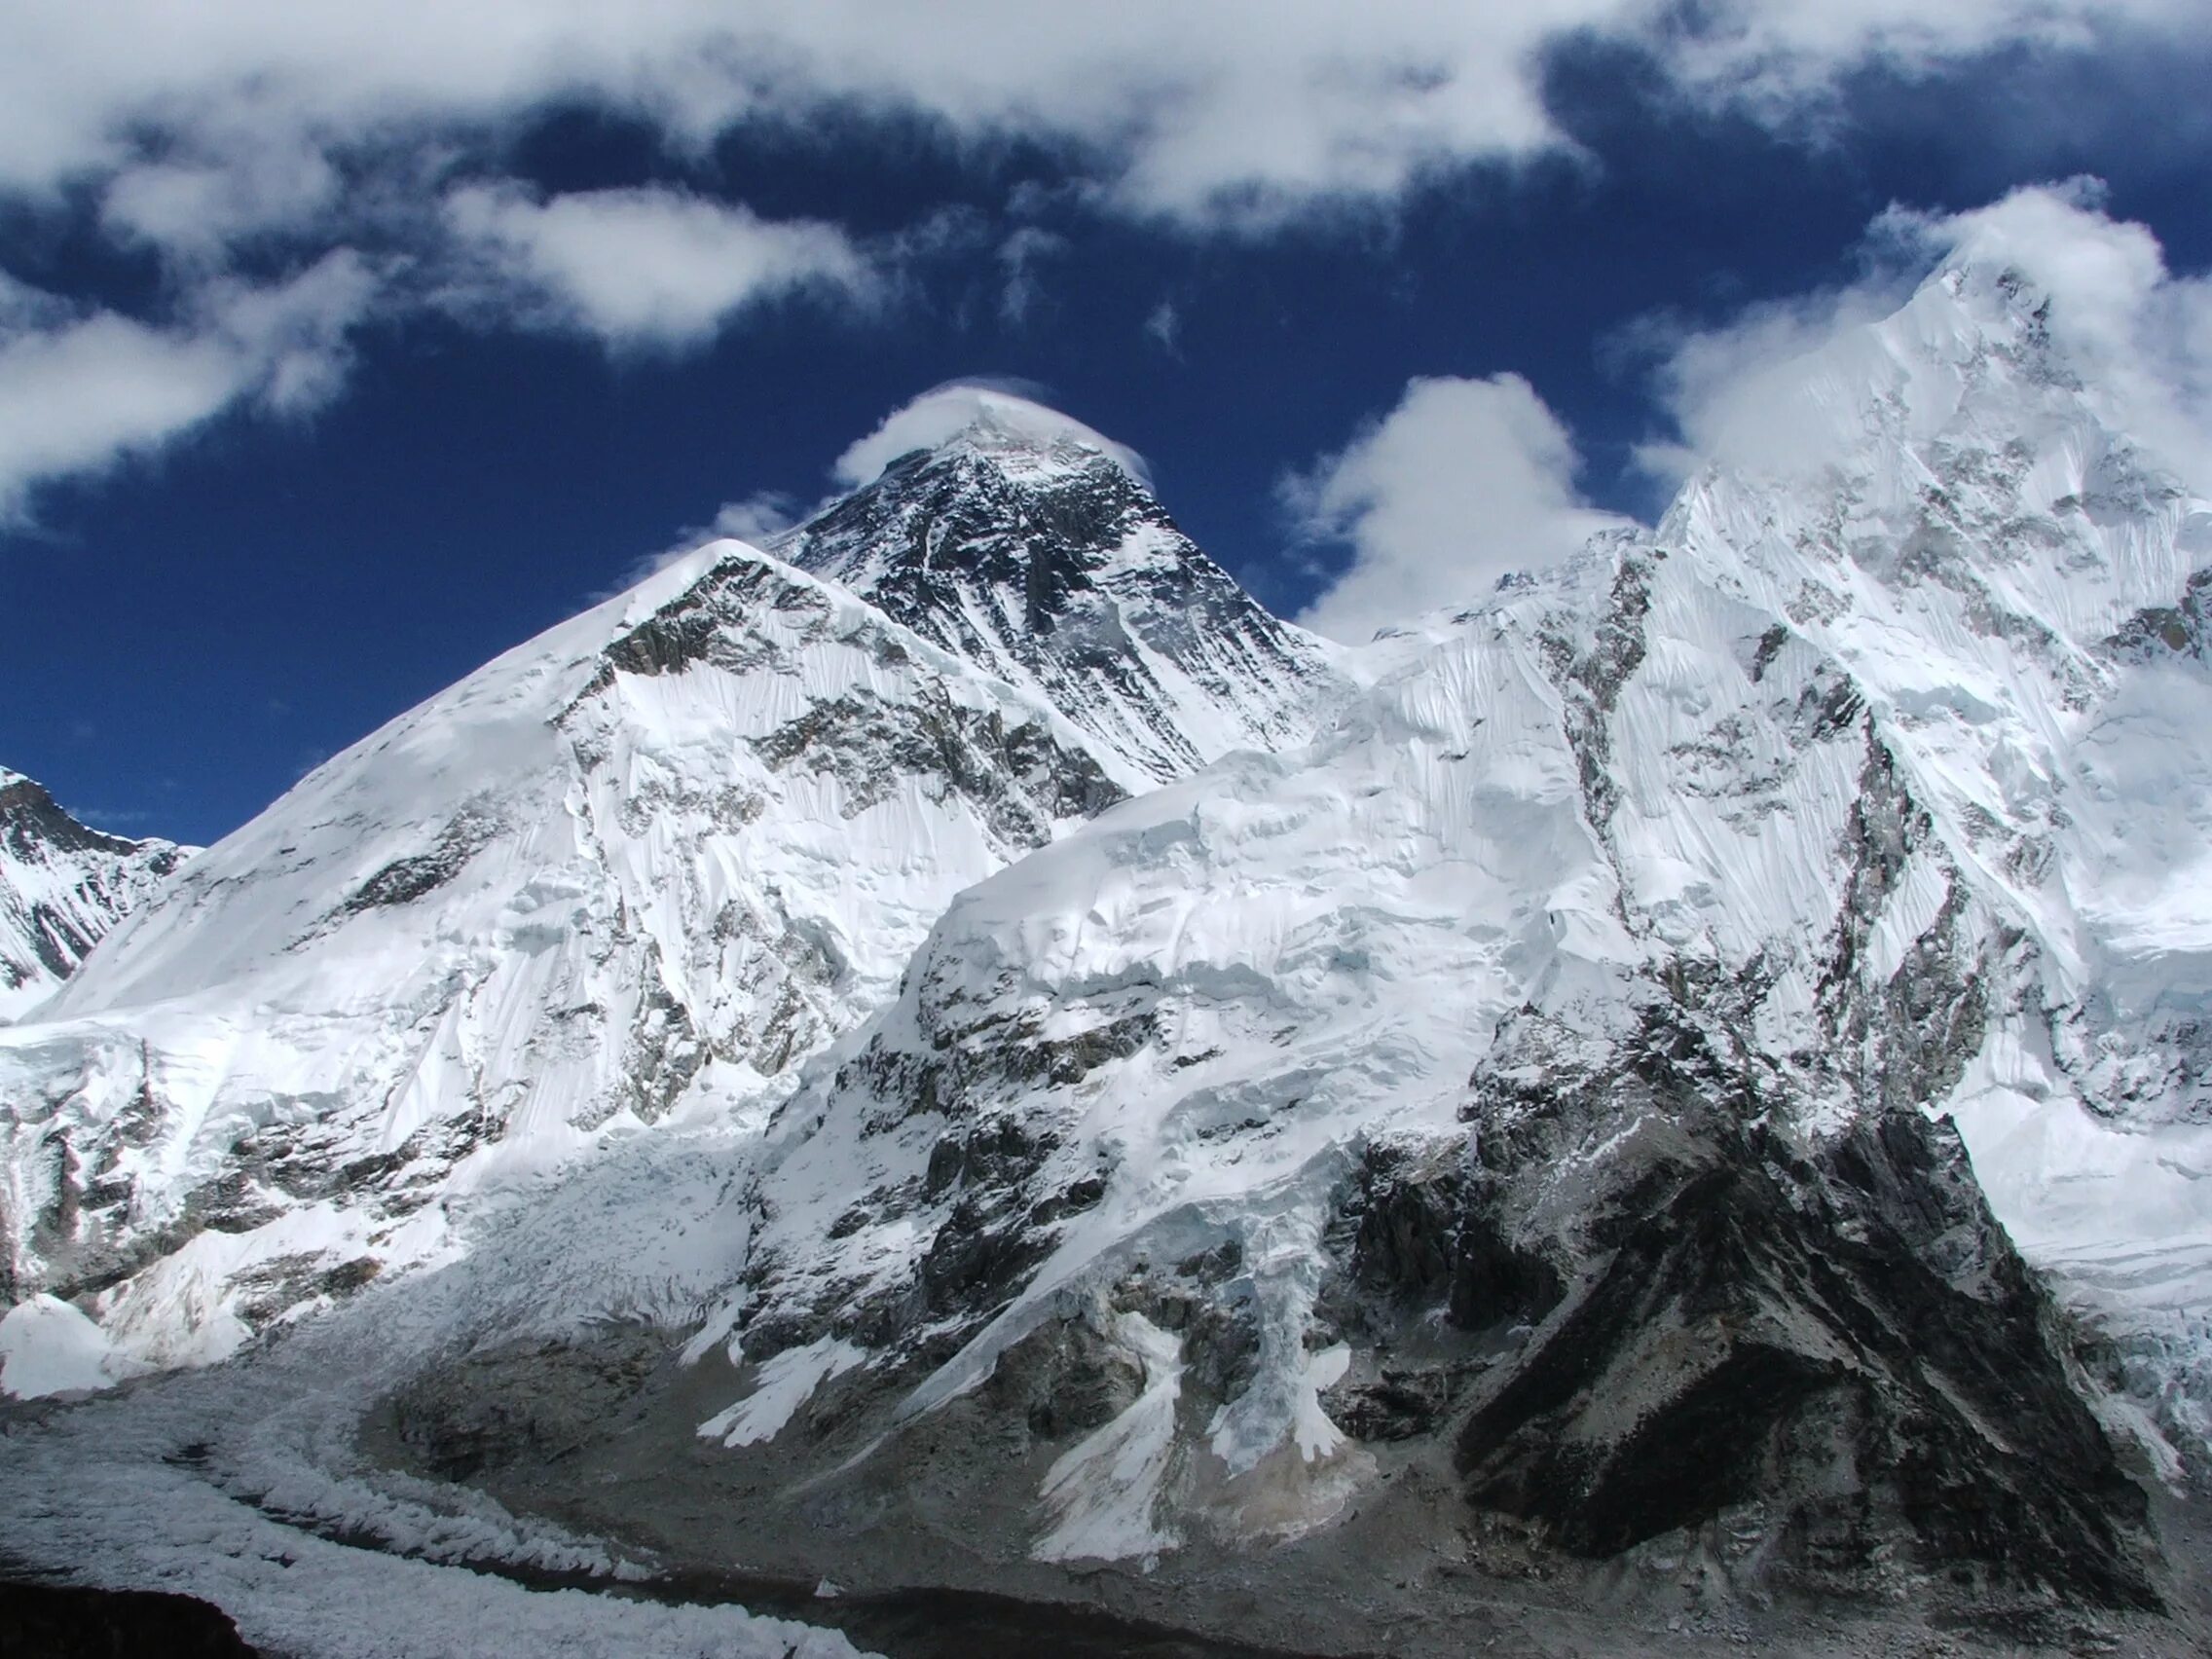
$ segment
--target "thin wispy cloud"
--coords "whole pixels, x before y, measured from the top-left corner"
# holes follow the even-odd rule
[[[1144,325],[1145,333],[1171,356],[1180,356],[1179,341],[1181,326],[1181,317],[1178,309],[1170,300],[1161,299],[1148,314]]]
[[[1106,453],[1139,478],[1147,474],[1143,457],[1036,398],[1041,389],[1018,381],[978,379],[945,384],[927,391],[888,414],[870,432],[843,451],[830,470],[835,485],[848,490],[872,482],[893,461],[914,451],[935,448],[966,430],[979,426],[1043,441],[1067,440]]]
[[[1004,276],[999,305],[1000,319],[1010,326],[1018,327],[1026,321],[1045,291],[1040,267],[1046,261],[1066,254],[1069,244],[1065,237],[1037,226],[1020,226],[1000,244],[996,255]]]

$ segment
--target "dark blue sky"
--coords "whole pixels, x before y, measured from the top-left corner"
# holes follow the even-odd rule
[[[853,118],[808,131],[756,123],[674,162],[651,129],[599,115],[549,111],[504,134],[497,170],[552,194],[680,181],[774,218],[825,218],[866,240],[936,231],[869,309],[796,297],[744,312],[690,350],[609,349],[594,338],[411,308],[361,326],[343,390],[302,419],[236,409],[109,471],[43,482],[0,549],[14,690],[0,709],[0,761],[46,780],[67,805],[120,830],[209,841],[245,820],[316,760],[580,605],[725,503],[765,490],[813,500],[837,454],[900,403],[947,379],[995,374],[1036,382],[1057,405],[1148,456],[1159,492],[1198,541],[1285,614],[1309,602],[1335,551],[1298,544],[1277,486],[1392,407],[1411,376],[1522,374],[1575,436],[1593,503],[1648,518],[1661,503],[1630,447],[1667,432],[1634,331],[1652,315],[1716,325],[1753,303],[1848,281],[1867,223],[1890,203],[1964,209],[2022,183],[2093,172],[2109,184],[2106,211],[2155,230],[2177,273],[2212,264],[2211,129],[2192,64],[2152,51],[2061,58],[2004,51],[1936,81],[1856,72],[1816,119],[1777,124],[1685,99],[1636,52],[1585,43],[1554,52],[1542,84],[1548,109],[1579,151],[1444,167],[1403,194],[1255,230],[1196,230],[1096,207],[1065,153],[1028,142],[961,143],[923,119]],[[121,306],[163,283],[162,267],[92,234],[89,198],[0,216],[4,267],[23,283]],[[1027,308],[1009,313],[1002,243],[1018,221],[1062,239],[1031,265]],[[1172,350],[1145,327],[1163,301],[1177,317]]]

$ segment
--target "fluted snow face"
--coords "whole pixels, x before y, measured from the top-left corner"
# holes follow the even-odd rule
[[[1714,589],[1773,617],[1791,650],[1817,650],[1845,672],[1928,827],[1924,846],[1883,903],[1866,945],[1902,968],[1944,907],[1971,909],[1987,1023],[1959,1082],[1936,1102],[1958,1115],[1992,1200],[2021,1243],[2092,1306],[2143,1320],[2157,1342],[2199,1322],[2212,1291],[2211,1215],[2199,1177],[2212,1166],[2212,1095],[2207,1094],[2212,930],[2203,878],[2212,855],[2212,676],[2207,673],[2203,598],[2212,552],[2212,506],[2156,466],[2113,424],[2100,388],[2079,382],[2047,335],[2038,297],[2007,273],[1946,272],[1855,347],[1864,438],[1817,474],[1703,478],[1686,491],[1659,531]],[[1623,756],[1673,755],[1695,721],[1621,746]],[[1732,853],[1694,860],[1707,881],[1740,866]],[[1696,816],[1695,797],[1679,791],[1668,811]],[[2204,1392],[2205,1359],[2184,1359]]]
[[[129,912],[146,902],[193,851],[161,839],[130,840],[91,829],[67,815],[38,783],[0,767],[0,1024],[21,1019],[38,1010],[77,969],[91,949]]]

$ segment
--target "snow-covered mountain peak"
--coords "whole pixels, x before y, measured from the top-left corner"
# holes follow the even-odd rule
[[[1140,481],[1149,482],[1149,472],[1136,453],[1082,423],[1040,404],[1002,393],[981,393],[977,415],[967,425],[936,448],[936,453],[962,452],[989,459],[1010,474],[1041,479],[1056,472],[1085,469],[1102,457]]]
[[[1149,470],[1137,453],[1069,415],[996,387],[955,384],[933,390],[891,416],[872,433],[848,449],[838,462],[837,475],[851,485],[865,486],[894,467],[913,463],[918,457],[960,452],[991,457],[1007,470],[1033,475],[1081,468],[1102,455],[1137,479],[1149,481]]]
[[[162,839],[133,840],[90,828],[63,811],[44,787],[20,773],[0,766],[0,1022],[21,1018],[52,997],[105,934],[152,895],[192,851]]]
[[[1271,615],[1191,541],[1114,445],[1020,400],[1000,399],[936,446],[903,454],[871,482],[771,544],[778,555],[856,592],[915,632],[1050,703],[1122,759],[1117,778],[1132,789],[1181,775],[1235,748],[1279,748],[1311,736],[1346,690],[1335,647]]]
[[[957,893],[1124,797],[1233,749],[1303,741],[1342,689],[1326,647],[1272,620],[1181,535],[1146,489],[1109,454],[1071,439],[1037,447],[1001,424],[987,442],[968,431],[891,470],[771,553],[732,540],[699,548],[630,590],[513,649],[335,757],[202,859],[31,1026],[0,1040],[12,1198],[0,1225],[10,1281],[98,1297],[103,1328],[140,1359],[168,1364],[221,1357],[251,1332],[369,1273],[441,1259],[465,1196],[509,1185],[649,1124],[741,1123],[795,1064],[888,1002],[914,948]]]

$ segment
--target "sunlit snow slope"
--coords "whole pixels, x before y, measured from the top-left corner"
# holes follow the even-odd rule
[[[1127,640],[1165,629],[1158,606],[1112,594],[1086,603],[1083,670],[1112,688],[1062,713],[1034,676],[1017,686],[830,582],[738,543],[718,542],[506,655],[322,766],[266,813],[198,860],[35,1024],[0,1043],[0,1099],[6,1102],[8,1284],[87,1298],[124,1365],[212,1360],[271,1322],[450,1249],[453,1203],[494,1179],[545,1168],[624,1129],[664,1122],[732,1121],[793,1064],[886,1002],[910,952],[955,893],[1135,789],[1325,707],[1336,680],[1320,645],[1273,623],[1185,542],[1149,557],[1154,582],[1192,582],[1269,649],[1209,670],[1203,687],[1164,645],[1142,653]],[[1113,463],[1062,444],[1047,457],[1001,438],[943,460],[975,501],[939,499],[975,536],[1032,506],[1028,484]],[[1160,513],[1119,470],[1100,552],[1062,537],[1055,559],[1107,560]],[[1134,714],[1132,687],[1166,679],[1195,730],[1170,752]],[[1020,547],[993,553],[1018,574]]]

